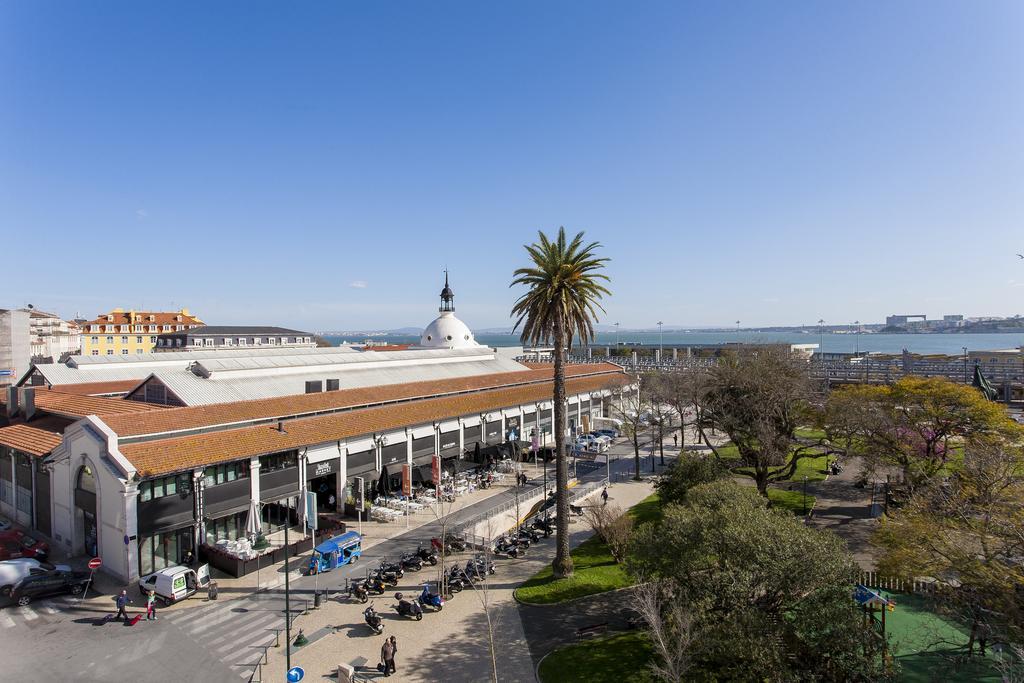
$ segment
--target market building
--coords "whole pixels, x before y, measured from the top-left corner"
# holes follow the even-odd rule
[[[184,308],[175,312],[156,312],[116,309],[84,323],[81,327],[82,356],[116,356],[149,353],[154,350],[158,336],[162,333],[179,332],[204,325],[204,322]]]
[[[304,511],[298,501],[304,491],[335,493],[339,511],[351,510],[361,486],[368,499],[378,481],[401,475],[401,466],[408,464],[421,480],[429,477],[434,454],[452,465],[519,443],[542,444],[552,432],[552,366],[514,361],[514,352],[480,346],[454,314],[454,296],[446,283],[439,316],[423,331],[429,345],[388,352],[324,349],[289,355],[199,359],[188,366],[152,371],[122,398],[76,394],[43,385],[11,388],[5,397],[8,426],[0,427],[0,481],[4,482],[0,509],[47,537],[67,555],[102,555],[104,570],[125,581],[178,562],[188,549],[203,557],[220,540],[244,537],[252,515],[258,515],[265,534],[302,523]],[[613,363],[572,363],[565,372],[569,428],[587,427],[594,417],[610,414],[615,401],[634,380]],[[167,401],[168,392],[177,388],[191,400]]]

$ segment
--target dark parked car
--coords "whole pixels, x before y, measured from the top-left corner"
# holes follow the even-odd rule
[[[45,560],[49,553],[49,545],[25,534],[17,529],[0,532],[0,560],[8,560],[23,557]]]
[[[11,591],[11,600],[21,606],[27,605],[35,598],[61,593],[70,593],[76,596],[83,591],[90,577],[89,572],[69,570],[56,570],[40,574],[32,575],[21,580]]]

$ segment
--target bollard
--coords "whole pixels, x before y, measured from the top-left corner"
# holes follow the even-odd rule
[[[322,599],[322,593],[318,590],[314,595],[314,609],[319,609],[321,605]]]
[[[208,597],[210,600],[214,600],[218,599],[218,586],[216,581],[210,581],[208,588]]]

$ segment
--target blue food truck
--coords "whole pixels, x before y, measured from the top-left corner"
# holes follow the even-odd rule
[[[362,554],[361,543],[361,535],[357,532],[351,531],[329,539],[315,547],[309,562],[308,571],[311,575],[329,571],[338,567],[355,561]]]

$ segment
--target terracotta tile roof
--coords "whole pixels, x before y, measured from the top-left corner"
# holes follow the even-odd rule
[[[380,432],[412,425],[430,423],[462,415],[469,415],[551,398],[551,382],[535,384],[411,402],[286,421],[282,432],[272,425],[262,425],[121,445],[120,450],[143,476],[159,476],[202,466]],[[632,379],[623,374],[606,374],[567,380],[567,393],[578,393],[625,385]]]
[[[109,324],[118,325],[124,324],[155,325],[204,325],[203,321],[195,316],[178,311],[168,312],[144,311],[126,311],[113,311],[103,314],[92,320],[82,323],[83,329],[90,325],[105,325]],[[154,321],[149,319],[150,315],[154,316]],[[108,316],[112,316],[113,320],[108,320]],[[180,316],[181,320],[176,319]]]
[[[90,382],[74,384],[53,384],[51,388],[62,393],[90,396],[106,395],[113,394],[125,394],[139,384],[141,380],[135,379],[129,380],[120,380],[97,382]]]
[[[62,438],[61,434],[23,424],[19,424],[0,428],[0,444],[36,456],[44,456],[60,445]]]
[[[431,397],[444,394],[483,390],[515,384],[549,381],[553,373],[550,365],[543,369],[391,385],[200,406],[166,409],[146,415],[123,416],[105,421],[120,437],[170,433],[216,425],[237,424],[286,416],[301,416],[362,406]],[[571,365],[566,368],[566,377],[581,376],[598,373],[621,372],[620,368],[609,363]]]
[[[54,414],[72,417],[84,417],[88,415],[94,415],[105,418],[122,414],[135,414],[157,412],[167,409],[162,406],[114,398],[91,396],[84,396],[55,390],[35,387],[35,402],[36,410]]]

